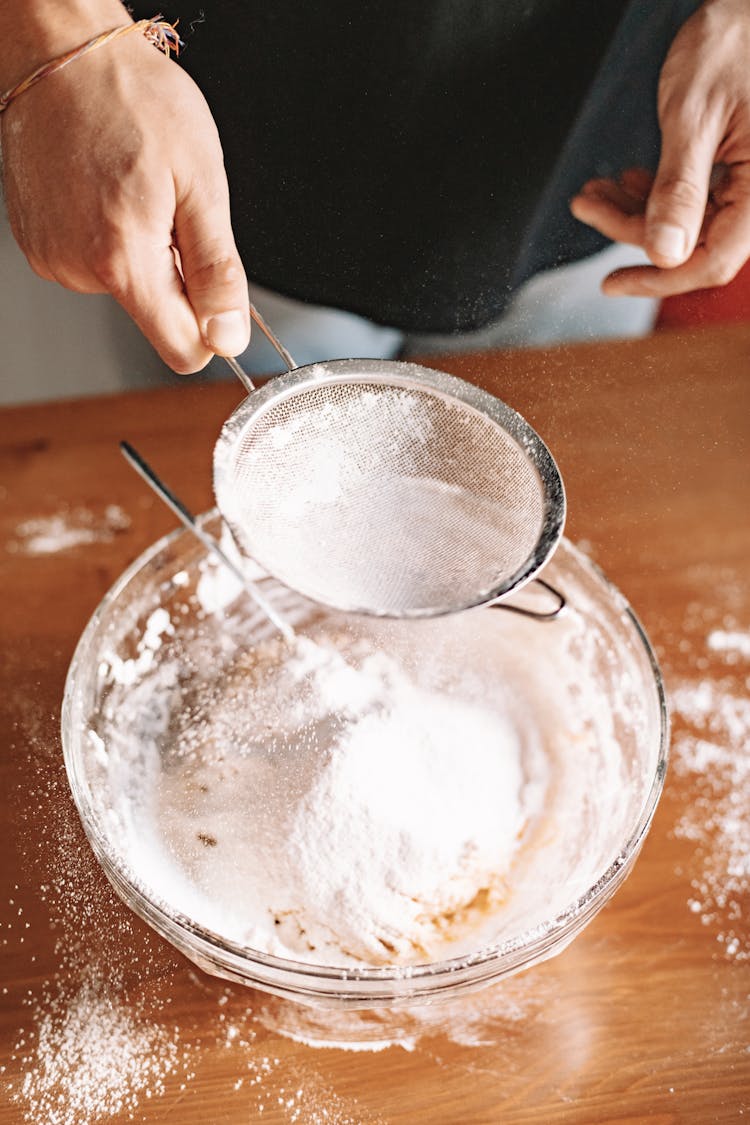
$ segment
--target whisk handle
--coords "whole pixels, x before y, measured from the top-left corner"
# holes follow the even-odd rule
[[[126,441],[120,441],[120,447],[121,451],[129,463],[159,496],[166,505],[171,509],[181,522],[191,530],[195,530],[196,524],[195,518],[187,508],[156,474],[150,466],[130,443]]]
[[[209,552],[220,560],[239,581],[250,596],[284,637],[291,642],[295,640],[295,634],[290,624],[275,609],[225,552],[219,543],[205,532],[189,510],[158,476],[151,467],[127,441],[120,441],[120,448],[126,459],[164,503],[170,508],[180,521],[204,546]]]

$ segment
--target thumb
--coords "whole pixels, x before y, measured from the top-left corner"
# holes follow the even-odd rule
[[[647,203],[645,217],[644,246],[653,263],[658,267],[670,268],[684,263],[693,253],[702,227],[709,193],[709,184],[716,144],[712,134],[705,130],[697,137],[688,130],[666,118],[662,125],[662,150],[658,169]]]
[[[247,349],[250,337],[249,301],[246,276],[232,236],[227,191],[222,191],[218,199],[212,199],[211,192],[191,194],[177,206],[175,217],[175,241],[179,252],[187,297],[193,309],[204,343],[216,354],[235,356]]]

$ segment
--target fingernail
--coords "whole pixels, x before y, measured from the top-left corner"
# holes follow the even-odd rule
[[[244,313],[238,310],[216,314],[207,321],[205,333],[207,343],[210,348],[220,354],[236,356],[246,348],[248,340],[247,318]]]
[[[663,259],[679,263],[684,260],[687,248],[687,238],[686,233],[682,228],[672,224],[662,223],[656,223],[649,227],[648,241],[651,251]]]

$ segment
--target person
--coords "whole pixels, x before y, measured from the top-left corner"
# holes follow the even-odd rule
[[[290,0],[261,5],[245,0],[185,1],[181,11],[166,10],[187,43],[179,66],[162,55],[139,33],[125,35],[51,73],[10,102],[0,118],[5,196],[13,232],[34,271],[75,291],[111,293],[133,318],[167,364],[182,374],[202,368],[214,354],[239,354],[248,344],[247,275],[275,292],[337,308],[407,331],[466,333],[497,318],[518,286],[542,270],[582,258],[614,239],[644,248],[651,263],[618,270],[604,281],[605,293],[662,296],[729,282],[750,255],[750,13],[745,0],[607,0],[438,0],[305,4]],[[132,18],[117,0],[0,0],[0,90],[12,88],[37,66]]]

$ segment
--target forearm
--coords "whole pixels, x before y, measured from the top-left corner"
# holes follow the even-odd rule
[[[116,26],[130,22],[131,18],[121,0],[20,0],[0,0],[0,93],[22,80],[37,67],[73,48],[100,33]]]

